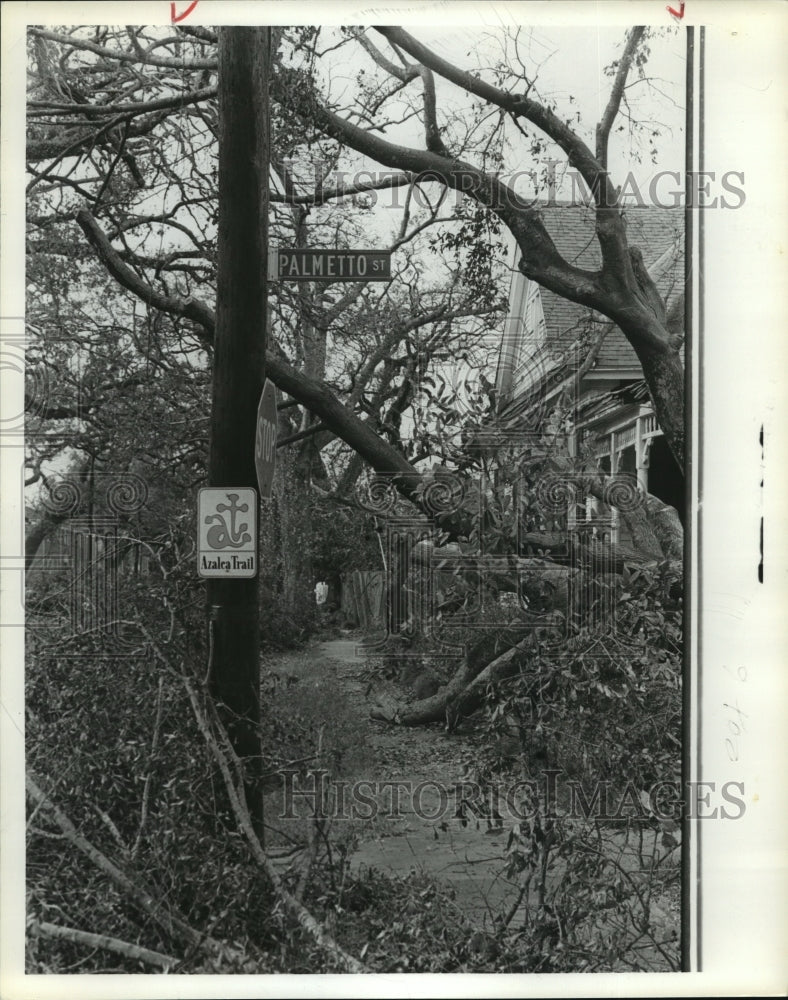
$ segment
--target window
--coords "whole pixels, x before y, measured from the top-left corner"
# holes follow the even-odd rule
[[[531,339],[536,343],[543,343],[546,335],[546,327],[539,285],[530,281],[524,308],[524,332],[526,337]]]
[[[515,393],[529,388],[545,375],[548,369],[547,358],[545,351],[546,343],[546,326],[539,285],[529,280],[520,318],[513,374],[513,389]]]

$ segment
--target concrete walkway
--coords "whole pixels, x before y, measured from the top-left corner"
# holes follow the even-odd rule
[[[383,723],[370,721],[371,737],[380,766],[376,798],[379,810],[368,839],[364,839],[350,859],[351,869],[372,868],[395,875],[407,875],[414,870],[436,881],[452,892],[456,906],[474,925],[492,930],[492,915],[506,910],[518,895],[518,885],[506,877],[504,853],[509,826],[492,826],[486,819],[469,816],[464,824],[457,814],[457,783],[461,781],[459,758],[472,747],[462,737],[450,736],[437,727],[396,728]],[[365,662],[358,639],[341,639],[322,642],[318,648],[323,655],[360,670]],[[363,684],[352,685],[352,671],[347,671],[345,682],[355,687],[360,711],[368,712],[369,706],[362,694]],[[400,792],[395,815],[392,811],[392,789],[386,782],[396,782]]]

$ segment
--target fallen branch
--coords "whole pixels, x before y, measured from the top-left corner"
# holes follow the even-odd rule
[[[85,855],[97,868],[103,872],[120,888],[170,936],[191,945],[201,944],[203,940],[201,934],[157,899],[146,889],[138,884],[107,857],[78,831],[68,816],[57,806],[28,774],[26,778],[26,788],[29,795],[37,804],[45,805],[68,841]],[[217,948],[217,942],[204,942]]]
[[[519,659],[515,659],[516,654],[527,647],[532,641],[532,637],[520,638],[522,633],[504,629],[500,634],[484,638],[472,648],[448,684],[434,695],[414,702],[406,706],[377,704],[370,711],[370,718],[407,726],[420,725],[444,720],[452,727],[462,715],[467,715],[479,705],[484,695],[484,687],[490,679],[499,679],[519,668]],[[486,678],[477,689],[476,680],[482,676]]]
[[[321,802],[319,807],[315,807],[313,815],[307,825],[307,848],[302,863],[302,868],[294,895],[296,900],[301,903],[306,890],[313,866],[317,857],[318,847],[318,833],[322,828],[323,821],[322,817],[326,815],[324,798],[326,794],[324,786],[321,782]],[[322,758],[322,745],[324,726],[321,726],[319,733],[318,752],[315,757]]]
[[[31,931],[46,937],[71,941],[88,947],[105,949],[149,965],[153,965],[168,971],[179,961],[172,957],[111,936],[92,933],[69,927],[52,924],[44,921],[32,920],[28,926]]]
[[[359,973],[366,971],[362,963],[346,952],[311,914],[285,887],[276,869],[262,847],[254,830],[246,802],[234,784],[226,757],[219,746],[212,732],[193,685],[184,675],[182,679],[191,703],[198,726],[221,772],[236,820],[248,843],[254,859],[266,873],[275,891],[291,915],[316,941],[322,948],[339,962],[348,972]]]
[[[157,752],[160,736],[163,702],[163,682],[164,678],[159,676],[155,720],[147,771],[144,783],[139,823],[137,833],[130,854],[131,860],[135,859],[140,847],[147,822],[155,757]]]
[[[463,690],[459,695],[451,699],[447,706],[447,714],[454,721],[468,715],[481,705],[484,699],[487,686],[505,679],[519,672],[523,665],[523,654],[533,645],[533,637],[529,635],[488,664]]]

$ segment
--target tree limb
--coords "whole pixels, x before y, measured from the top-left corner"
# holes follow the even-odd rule
[[[26,789],[31,798],[39,805],[44,805],[49,810],[68,841],[79,850],[100,870],[106,875],[145,912],[170,935],[189,945],[202,944],[202,935],[158,900],[146,889],[138,884],[107,857],[78,831],[67,815],[55,804],[28,773],[26,777]]]
[[[92,149],[99,139],[124,121],[123,116],[119,116],[102,125],[99,129],[70,129],[58,140],[47,138],[28,140],[25,150],[26,162],[32,163],[44,160],[59,160],[69,156],[81,155],[85,149]],[[131,138],[149,134],[162,120],[163,112],[158,112],[130,126],[128,133]]]
[[[272,80],[272,90],[277,99],[326,134],[387,166],[421,175],[421,179],[434,179],[448,187],[468,194],[499,216],[514,234],[523,253],[522,267],[531,278],[561,296],[605,311],[611,307],[610,296],[599,282],[599,275],[571,265],[561,256],[535,208],[525,203],[509,185],[467,162],[426,150],[420,150],[394,144],[368,132],[324,107],[318,100],[309,81],[301,73],[281,68]]]
[[[501,679],[520,668],[520,654],[534,642],[531,635],[522,638],[522,634],[503,629],[499,634],[481,639],[469,652],[448,684],[434,695],[405,706],[382,704],[373,706],[370,712],[371,718],[407,726],[419,725],[444,720],[453,725],[461,715],[468,714],[478,706],[485,687],[490,680]]]
[[[236,820],[246,839],[254,859],[265,872],[277,894],[289,912],[308,933],[349,972],[362,973],[366,971],[363,964],[343,950],[337,942],[300,902],[286,888],[275,867],[264,850],[254,830],[247,806],[239,795],[230,773],[226,757],[212,734],[207,720],[201,708],[194,686],[186,676],[182,677],[198,726],[221,772]]]
[[[180,58],[156,56],[141,49],[132,53],[116,49],[112,49],[75,35],[62,34],[41,28],[30,28],[29,33],[33,36],[56,42],[64,46],[91,52],[103,58],[120,63],[134,63],[176,69],[182,72],[201,69],[216,70],[218,66],[218,58],[188,60]]]
[[[625,85],[634,56],[645,31],[644,26],[636,26],[630,30],[622,56],[619,63],[614,82],[603,116],[596,128],[596,157],[603,169],[607,170],[608,152],[608,141],[611,128],[619,109]]]
[[[379,50],[365,33],[365,29],[361,29],[354,36],[357,41],[377,65],[403,83],[408,83],[419,76],[419,68],[415,66],[403,67],[392,62]]]
[[[545,106],[524,94],[511,94],[454,65],[436,54],[403,29],[396,27],[376,27],[378,31],[421,63],[456,85],[507,111],[515,118],[524,117],[555,141],[584,179],[593,195],[597,206],[597,235],[602,253],[605,270],[629,284],[631,279],[625,232],[617,209],[618,195],[605,167],[576,132]],[[622,90],[631,61],[632,55],[624,64]],[[632,54],[639,38],[638,34],[634,39]],[[619,107],[615,102],[615,110],[609,106],[613,116]],[[542,280],[529,273],[528,275],[543,284]],[[614,96],[618,91],[614,85]]]
[[[177,109],[217,97],[218,88],[214,86],[170,97],[155,98],[149,101],[112,104],[68,103],[59,103],[44,101],[28,101],[28,108],[40,111],[48,117],[78,113],[87,117],[104,117],[108,115],[124,115],[129,121],[134,116],[162,110]],[[34,119],[37,115],[28,115]]]
[[[322,381],[315,380],[292,368],[275,348],[266,351],[266,374],[281,390],[294,398],[322,420],[324,425],[362,455],[377,472],[392,476],[395,487],[410,500],[420,506],[421,500],[418,488],[423,478],[401,453],[384,441],[340,401]],[[84,209],[78,213],[77,220],[104,265],[119,283],[149,305],[168,313],[192,319],[198,326],[197,334],[206,346],[212,345],[215,326],[214,312],[197,299],[167,296],[154,290],[127,265],[121,259],[92,215]]]
[[[277,440],[276,445],[277,449],[315,435],[327,429],[323,423],[316,423],[302,431],[289,435],[284,438]]]
[[[54,924],[44,921],[32,920],[28,927],[33,933],[56,939],[67,940],[91,948],[99,948],[111,951],[133,960],[156,966],[167,971],[179,963],[176,958],[107,935],[88,932],[73,928]]]
[[[132,292],[149,305],[164,312],[182,316],[195,322],[206,334],[200,338],[212,344],[215,327],[215,317],[213,312],[199,300],[166,295],[157,291],[141,279],[128,265],[124,263],[95,219],[89,211],[82,209],[76,214],[76,220],[107,270],[121,286]]]
[[[557,143],[567,156],[571,164],[578,169],[591,190],[605,196],[608,205],[616,202],[615,190],[604,169],[581,138],[551,111],[538,102],[523,95],[509,93],[454,65],[433,52],[402,28],[375,26],[377,30],[389,40],[407,52],[420,63],[456,85],[496,106],[500,107],[517,117],[525,117]]]

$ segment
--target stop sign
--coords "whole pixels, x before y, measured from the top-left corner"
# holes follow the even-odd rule
[[[255,441],[255,464],[258,484],[261,498],[270,498],[275,467],[277,430],[277,413],[275,388],[272,382],[266,379],[258,407]]]

